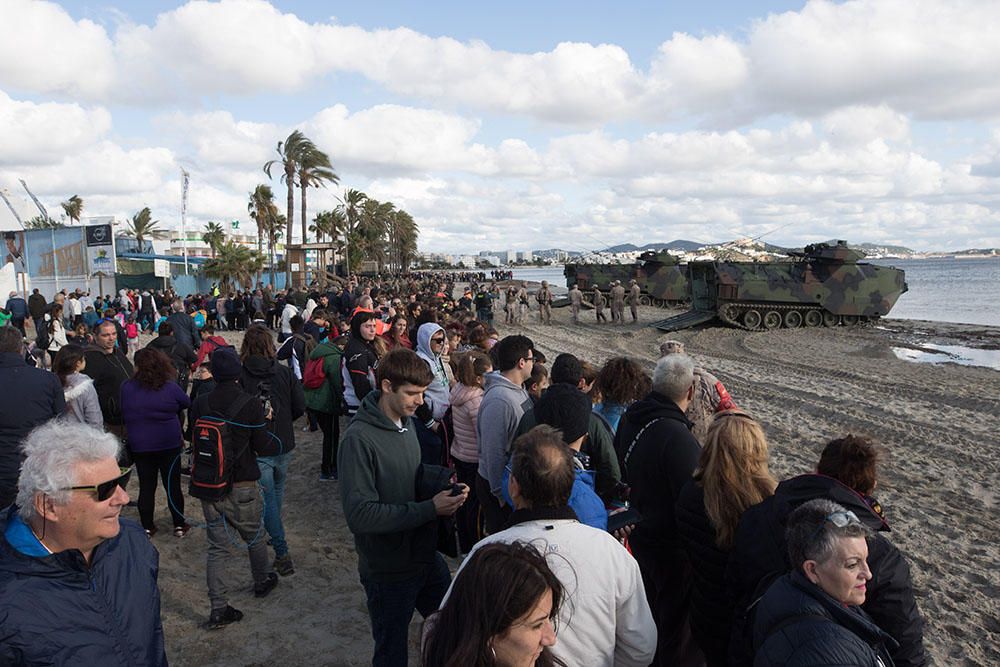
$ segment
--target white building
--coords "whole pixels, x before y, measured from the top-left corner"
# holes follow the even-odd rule
[[[533,255],[532,251],[528,250],[526,251],[517,251],[516,256],[516,261],[529,262],[533,262]]]

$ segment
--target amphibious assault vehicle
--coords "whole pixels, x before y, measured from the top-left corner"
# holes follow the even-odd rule
[[[640,304],[663,306],[674,305],[688,300],[688,281],[686,273],[676,257],[666,252],[647,251],[640,256],[639,261],[631,264],[565,264],[564,271],[567,287],[577,284],[578,288],[584,292],[585,301],[590,301],[590,293],[596,284],[609,299],[612,282],[619,281],[627,290],[632,279],[636,280],[642,292]]]
[[[792,253],[792,262],[730,262],[708,261],[689,262],[688,267],[692,310],[679,316],[668,318],[651,325],[663,331],[672,331],[696,325],[717,318],[729,325],[751,330],[827,326],[852,326],[873,320],[887,314],[907,288],[904,270],[857,261],[865,257],[861,252],[849,248],[843,240],[833,245],[823,243],[806,246],[803,253]]]

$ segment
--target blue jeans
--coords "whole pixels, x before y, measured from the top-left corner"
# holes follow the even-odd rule
[[[435,551],[434,560],[420,576],[398,582],[384,583],[361,577],[361,583],[365,589],[375,647],[372,665],[378,667],[405,667],[408,663],[408,629],[415,608],[425,619],[437,610],[451,582],[450,572],[441,555]]]
[[[263,493],[264,501],[263,519],[266,530],[270,537],[276,556],[283,556],[288,554],[288,547],[285,538],[285,532],[281,517],[281,513],[289,463],[291,458],[291,452],[279,455],[258,457],[257,461],[261,474],[259,482]]]

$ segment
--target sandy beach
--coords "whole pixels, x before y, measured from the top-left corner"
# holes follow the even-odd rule
[[[911,563],[920,607],[927,621],[925,643],[936,665],[1000,665],[1000,556],[997,482],[1000,478],[1000,441],[995,430],[1000,409],[1000,371],[972,366],[919,364],[895,358],[892,347],[919,347],[927,343],[954,344],[992,350],[1000,349],[1000,328],[889,319],[877,326],[857,329],[802,329],[757,333],[714,327],[665,334],[644,325],[671,314],[653,307],[640,309],[640,325],[596,325],[589,311],[580,326],[569,325],[569,309],[555,309],[551,327],[532,322],[500,331],[526,333],[550,360],[565,350],[598,365],[614,355],[633,356],[652,368],[658,344],[669,337],[681,339],[698,362],[721,378],[738,404],[760,418],[770,440],[773,472],[780,479],[811,471],[826,440],[852,431],[873,437],[890,451],[877,492],[893,528],[890,538],[906,553]],[[285,505],[285,524],[297,573],[283,579],[267,600],[253,598],[246,555],[233,547],[231,604],[245,612],[244,621],[211,634],[200,628],[209,612],[205,583],[205,533],[198,528],[182,541],[163,531],[153,540],[161,555],[162,614],[168,655],[173,665],[368,665],[371,643],[363,591],[357,576],[352,537],[345,527],[336,484],[318,482],[320,433],[302,433],[300,419]],[[170,524],[162,489],[158,495],[158,521],[162,528]],[[411,626],[411,662],[415,664],[419,615]],[[188,513],[195,522],[202,520],[199,504],[188,499]],[[241,334],[221,334],[235,344]]]

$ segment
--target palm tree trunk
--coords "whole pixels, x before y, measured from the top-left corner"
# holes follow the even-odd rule
[[[306,194],[307,186],[306,180],[300,177],[300,183],[301,209],[300,213],[301,217],[302,239],[304,245],[307,241],[307,233],[308,229],[307,222],[307,198]],[[303,248],[303,273],[305,277],[308,267],[306,259],[306,252]]]
[[[295,174],[294,163],[288,162],[286,166],[287,203],[286,236],[286,281],[285,288],[288,289],[291,285],[291,263],[289,257],[288,247],[292,241],[292,233],[294,221],[294,176]]]

